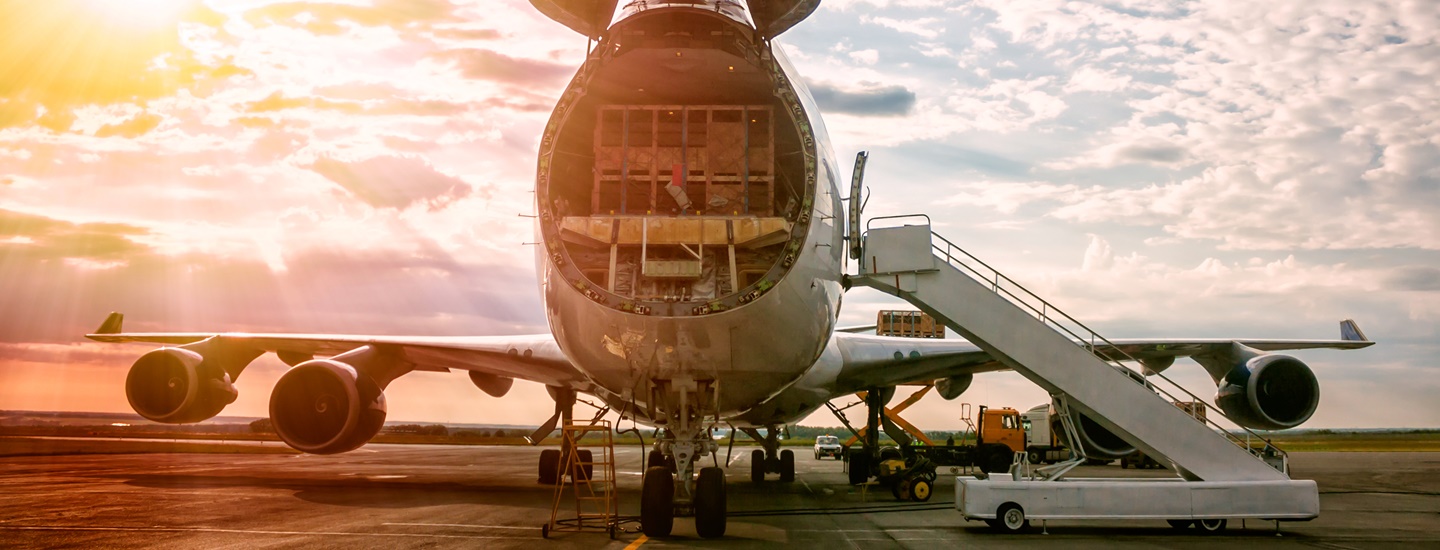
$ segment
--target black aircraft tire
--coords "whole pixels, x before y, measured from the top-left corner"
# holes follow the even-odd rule
[[[851,485],[856,485],[864,483],[869,480],[869,456],[862,450],[857,450],[850,453],[849,462],[848,480]]]
[[[546,449],[541,452],[539,459],[538,474],[538,483],[544,485],[555,485],[557,481],[557,474],[559,469],[560,451],[555,449]]]
[[[780,454],[780,481],[788,483],[795,481],[795,460],[793,451],[789,450],[783,450]]]
[[[673,529],[674,511],[674,478],[665,466],[652,466],[646,470],[642,480],[641,525],[643,533],[648,537],[668,537]]]
[[[752,450],[751,457],[751,480],[755,483],[762,483],[765,479],[765,453],[761,450]]]
[[[572,472],[572,476],[581,478],[576,481],[593,479],[593,452],[589,449],[577,449],[578,460],[581,464],[576,467]]]
[[[664,456],[662,452],[658,450],[652,450],[648,453],[646,462],[643,466],[648,469],[649,467],[656,466],[660,466],[664,465]]]
[[[727,509],[725,476],[723,468],[713,467],[701,468],[696,486],[696,494],[694,504],[696,533],[703,538],[718,538],[725,534]]]

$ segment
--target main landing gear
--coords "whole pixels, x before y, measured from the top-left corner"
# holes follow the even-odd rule
[[[751,482],[759,483],[764,481],[767,473],[778,473],[782,482],[793,482],[795,478],[794,453],[790,450],[779,450],[779,430],[774,426],[768,426],[766,436],[761,436],[756,428],[740,428],[743,433],[762,444],[763,450],[753,450],[751,454]]]

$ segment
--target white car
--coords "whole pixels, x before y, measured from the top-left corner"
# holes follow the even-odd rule
[[[814,447],[815,458],[818,459],[828,456],[838,459],[842,457],[843,448],[840,444],[838,437],[831,435],[816,436],[816,441]]]

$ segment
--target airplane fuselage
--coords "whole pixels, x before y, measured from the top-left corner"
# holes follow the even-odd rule
[[[742,17],[688,7],[669,7],[629,12],[592,51],[555,108],[542,139],[537,176],[537,269],[551,331],[564,352],[594,384],[593,392],[619,408],[662,423],[686,405],[675,391],[698,385],[713,390],[713,412],[728,419],[756,409],[802,377],[821,358],[834,329],[841,300],[845,248],[836,163],[814,101],[780,50],[754,38]],[[745,418],[759,424],[787,421],[816,408],[817,403],[788,403]]]

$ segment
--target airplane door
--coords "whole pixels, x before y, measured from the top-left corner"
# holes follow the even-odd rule
[[[850,259],[860,259],[862,246],[861,237],[861,219],[864,203],[861,194],[863,187],[863,178],[866,162],[868,158],[868,152],[864,151],[857,153],[852,178],[847,211],[849,254]]]

